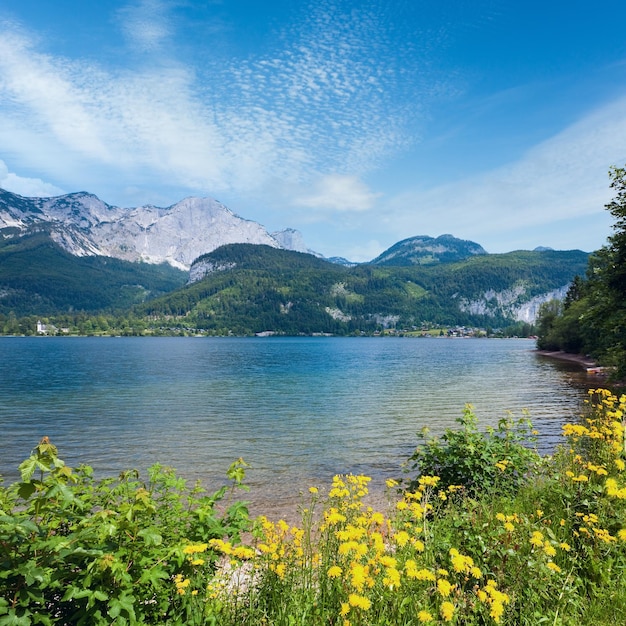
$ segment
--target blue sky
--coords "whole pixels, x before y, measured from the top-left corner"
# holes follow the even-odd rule
[[[301,230],[309,247],[323,254],[365,262],[404,237],[449,233],[478,242],[493,253],[546,245],[558,249],[597,250],[611,233],[611,218],[603,206],[610,198],[607,169],[626,163],[626,5],[618,2],[547,1],[293,0],[150,0],[82,2],[75,0],[2,0],[0,7],[0,186],[25,196],[54,195],[86,189],[114,206],[169,205],[190,195],[215,197],[244,218],[258,221],[271,231],[291,227]]]

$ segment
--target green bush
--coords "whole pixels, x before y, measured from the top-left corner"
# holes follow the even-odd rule
[[[199,484],[188,491],[184,480],[176,476],[174,470],[157,465],[150,468],[148,481],[142,481],[136,471],[123,472],[117,479],[94,480],[92,467],[84,466],[72,471],[58,456],[56,447],[45,437],[20,466],[22,480],[8,488],[0,487],[0,626],[70,624],[83,625],[191,623],[195,621],[193,596],[180,593],[175,581],[194,574],[209,578],[213,575],[220,554],[207,547],[211,539],[227,537],[237,541],[242,530],[248,528],[248,514],[244,503],[235,503],[218,511],[216,504],[225,498],[229,488],[223,487],[212,495],[205,495]],[[235,486],[241,486],[245,464],[240,460],[228,470]],[[203,558],[194,560],[189,549],[194,544],[203,546]],[[200,623],[210,623],[205,614]]]
[[[440,439],[429,436],[428,429],[424,429],[421,436],[423,441],[417,448],[406,464],[408,472],[417,472],[417,476],[407,481],[407,490],[416,489],[420,475],[439,476],[439,487],[444,490],[453,485],[463,487],[464,493],[471,496],[490,491],[502,493],[512,493],[524,482],[540,458],[534,447],[535,439],[530,421],[525,418],[517,420],[506,418],[500,420],[497,429],[490,428],[483,432],[479,431],[476,417],[471,406],[467,405],[462,416],[456,420],[462,427],[458,430],[447,429]]]

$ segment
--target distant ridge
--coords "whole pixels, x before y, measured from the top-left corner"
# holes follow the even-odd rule
[[[441,263],[448,263],[460,261],[476,255],[484,255],[488,253],[477,243],[470,241],[459,239],[448,233],[435,238],[428,236],[417,236],[405,239],[395,244],[373,260],[371,264],[393,266],[430,265]]]

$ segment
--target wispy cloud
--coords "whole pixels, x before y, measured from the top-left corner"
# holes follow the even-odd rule
[[[154,52],[160,49],[172,33],[171,27],[168,17],[168,3],[158,0],[139,0],[118,10],[117,16],[122,32],[125,36],[130,48],[143,52]]]
[[[364,211],[373,208],[378,194],[373,193],[363,182],[352,176],[328,175],[318,181],[311,195],[294,198],[295,205],[300,207],[343,211]]]
[[[160,183],[166,176],[171,187],[182,187],[190,193],[217,194],[231,190],[249,194],[269,186],[295,188],[310,208],[317,197],[324,206],[361,208],[370,202],[371,196],[356,179],[407,142],[405,127],[410,113],[393,97],[401,81],[382,15],[363,9],[342,10],[342,2],[316,2],[303,19],[275,37],[277,45],[253,57],[239,58],[219,67],[183,66],[169,48],[177,33],[165,0],[138,0],[116,14],[130,48],[148,52],[158,49],[160,54],[134,59],[135,66],[111,68],[86,61],[52,56],[31,36],[7,23],[0,27],[0,142],[17,163],[33,162],[32,147],[36,145],[44,157],[34,159],[46,174],[65,186],[83,186],[102,170],[101,190],[107,189],[110,176],[117,176],[121,185]],[[330,204],[320,185],[343,181],[342,199]]]
[[[531,149],[517,161],[477,176],[428,189],[417,189],[400,194],[392,200],[382,220],[389,232],[439,233],[452,230],[467,237],[481,237],[490,241],[493,248],[508,249],[518,233],[534,229],[549,238],[559,229],[576,230],[576,222],[597,218],[591,228],[597,228],[596,239],[604,238],[608,233],[603,207],[610,197],[607,172],[611,165],[623,165],[626,161],[626,98],[621,98],[592,112],[576,123]],[[584,224],[589,236],[589,220]]]

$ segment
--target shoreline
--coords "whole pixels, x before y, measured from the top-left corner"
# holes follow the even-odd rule
[[[605,368],[598,365],[597,361],[588,356],[560,351],[537,350],[534,352],[540,356],[548,358],[567,362],[576,363],[590,375],[603,375],[606,373]]]

